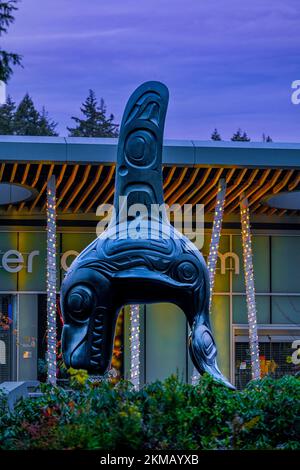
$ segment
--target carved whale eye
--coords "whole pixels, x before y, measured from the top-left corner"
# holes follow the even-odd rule
[[[145,140],[141,135],[137,135],[135,136],[131,136],[131,137],[127,142],[126,151],[128,156],[133,160],[137,161],[141,160],[144,156],[145,150]]]
[[[69,314],[72,319],[78,322],[85,322],[90,315],[94,305],[94,296],[92,291],[89,287],[85,286],[77,286],[72,288],[68,295],[67,303],[68,309]]]
[[[181,261],[176,267],[176,275],[178,279],[182,282],[192,283],[196,280],[199,275],[199,272],[196,266],[196,265],[189,261]]]
[[[128,136],[125,145],[125,149],[126,159],[128,163],[132,166],[139,167],[147,167],[152,164],[156,161],[156,139],[155,135],[151,132],[146,130],[137,130]]]

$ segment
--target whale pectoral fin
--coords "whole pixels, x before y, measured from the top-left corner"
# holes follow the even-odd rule
[[[217,357],[217,350],[213,336],[209,324],[208,326],[201,322],[201,318],[198,317],[192,329],[189,340],[189,351],[193,364],[200,374],[207,373],[214,377],[217,381],[234,390],[235,388],[221,372],[217,364],[216,355]]]

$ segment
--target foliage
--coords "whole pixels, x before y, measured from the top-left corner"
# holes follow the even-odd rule
[[[80,108],[83,118],[74,117],[70,118],[75,121],[76,125],[74,128],[68,127],[69,135],[73,137],[118,137],[118,125],[114,123],[114,116],[112,113],[108,118],[106,114],[107,112],[105,104],[102,98],[99,105],[93,90],[89,90],[88,96]]]
[[[41,136],[55,136],[59,135],[55,131],[57,124],[47,117],[49,116],[43,107],[42,113],[38,112],[31,97],[27,93],[16,108],[16,105],[10,97],[7,98],[7,102],[0,106],[0,135],[18,135]]]
[[[84,386],[88,380],[89,376],[88,372],[86,370],[82,369],[76,369],[69,367],[68,372],[70,375],[70,382],[72,387],[75,388],[80,388]]]
[[[12,67],[16,65],[21,65],[21,56],[13,52],[8,52],[4,50],[0,46],[0,80],[6,82],[8,81],[11,76],[13,71]],[[17,9],[18,0],[8,0],[6,1],[0,1],[0,37],[8,32],[8,28],[14,21],[14,13]]]
[[[18,106],[15,113],[14,118],[14,134],[18,135],[39,136],[54,136],[58,134],[55,131],[56,123],[49,120],[44,108],[40,114],[36,109],[32,99],[27,92],[21,101]]]
[[[300,435],[300,378],[288,376],[278,380],[268,377],[251,383],[242,391],[232,391],[215,382],[210,376],[204,376],[196,387],[181,383],[174,375],[163,382],[157,382],[147,385],[141,391],[135,391],[129,382],[121,381],[115,387],[108,381],[93,383],[86,382],[78,389],[68,391],[58,387],[52,388],[48,385],[42,385],[43,395],[39,398],[23,400],[17,404],[13,413],[2,410],[0,416],[0,449],[100,449],[104,450],[141,449],[174,449],[178,450],[213,449],[300,449],[299,439]]]
[[[244,132],[239,128],[233,135],[231,139],[231,141],[236,141],[249,142],[250,140],[250,139],[245,131]]]
[[[216,141],[220,141],[222,140],[221,136],[218,131],[217,128],[215,128],[211,136],[211,140]]]
[[[0,105],[0,134],[3,135],[10,135],[14,134],[14,116],[16,108],[16,104],[15,103],[11,98],[12,97],[8,96],[5,104]]]
[[[272,138],[268,135],[265,135],[263,132],[262,139],[264,143],[269,143],[273,142]]]

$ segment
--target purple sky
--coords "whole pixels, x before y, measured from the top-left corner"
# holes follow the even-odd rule
[[[17,102],[28,90],[38,107],[45,106],[52,118],[58,121],[61,135],[67,135],[65,127],[71,124],[70,115],[78,115],[79,106],[86,96],[89,88],[94,89],[98,97],[104,97],[109,112],[113,112],[119,122],[127,99],[136,86],[147,80],[160,80],[170,88],[170,101],[165,134],[165,138],[188,139],[208,139],[214,127],[218,128],[226,141],[239,126],[245,129],[253,140],[260,140],[263,132],[271,135],[275,141],[300,142],[300,105],[296,106],[291,103],[291,82],[300,78],[300,13],[299,0],[253,0],[246,2],[238,0],[115,0],[21,0],[15,23],[1,44],[24,55],[24,69],[16,68],[7,90]]]

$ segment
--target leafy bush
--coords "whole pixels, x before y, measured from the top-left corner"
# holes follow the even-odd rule
[[[245,390],[237,392],[231,391],[215,382],[208,376],[204,376],[196,387],[181,382],[173,376],[163,382],[157,382],[147,385],[141,391],[135,391],[129,382],[121,381],[115,388],[107,381],[92,383],[84,381],[79,389],[68,391],[58,387],[43,386],[44,394],[38,398],[30,398],[20,401],[12,414],[2,408],[0,412],[0,449],[100,449],[104,450],[165,449],[187,450],[206,449],[300,449],[300,382],[299,378],[287,376],[277,380],[267,377],[261,380],[251,382]]]

